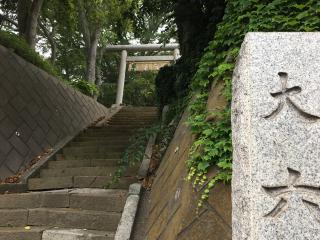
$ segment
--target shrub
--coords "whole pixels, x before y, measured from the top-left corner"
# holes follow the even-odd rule
[[[175,91],[174,87],[176,80],[176,72],[175,65],[171,66],[166,66],[160,69],[160,70],[155,80],[156,88],[156,93],[157,101],[159,104],[161,109],[166,105],[173,101],[173,100],[177,98],[177,95]]]
[[[26,41],[22,38],[12,33],[7,32],[3,31],[0,31],[0,44],[7,48],[12,50],[15,53],[26,60],[27,61],[31,63],[52,75],[57,76],[59,75],[57,69],[48,62],[43,59],[39,54],[29,47],[29,46]]]
[[[70,82],[70,85],[74,87],[83,93],[89,96],[95,96],[99,95],[99,91],[96,85],[88,82],[89,81],[81,80],[75,80]]]
[[[24,39],[10,32],[0,31],[0,44],[7,48],[11,50],[16,54],[24,59],[29,62],[50,74],[65,82],[67,84],[69,84],[78,90],[85,94],[90,96],[94,95],[98,95],[99,92],[96,86],[84,80],[75,80],[71,82],[64,80],[60,74],[56,67],[55,67],[50,63],[42,58],[37,52],[30,47]]]

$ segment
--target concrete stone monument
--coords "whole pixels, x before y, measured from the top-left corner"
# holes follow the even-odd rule
[[[313,240],[320,239],[320,88],[320,33],[248,33],[244,41],[233,77],[233,91],[232,114],[234,155],[232,188],[233,210],[233,240]]]

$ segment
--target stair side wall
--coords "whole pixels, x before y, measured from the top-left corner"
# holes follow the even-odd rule
[[[60,80],[52,76],[18,56],[8,49],[0,45],[0,178],[2,179],[8,176],[14,175],[30,163],[30,161],[48,149],[53,148],[61,141],[75,135],[101,117],[110,115],[110,110],[93,99],[77,91]]]
[[[219,183],[212,189],[207,203],[197,212],[197,205],[199,198],[198,189],[194,189],[190,182],[186,181],[187,173],[186,162],[188,158],[189,151],[194,139],[188,127],[185,123],[189,114],[186,112],[183,116],[173,138],[157,171],[151,192],[149,210],[149,217],[146,231],[148,240],[215,240],[231,240],[231,186]],[[221,94],[223,87],[223,83],[221,82],[212,87],[207,106],[208,110],[216,110],[225,107],[226,102]],[[213,167],[208,175],[212,177],[218,172]]]

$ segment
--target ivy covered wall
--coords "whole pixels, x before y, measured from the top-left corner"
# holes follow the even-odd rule
[[[320,31],[320,2],[315,0],[304,1],[294,0],[276,0],[272,1],[256,0],[228,0],[222,22],[218,24],[217,30],[213,39],[210,43],[201,59],[196,73],[190,85],[190,94],[192,97],[189,103],[189,108],[191,115],[188,121],[196,138],[191,150],[188,162],[189,174],[189,178],[196,185],[203,185],[207,178],[206,175],[209,169],[213,166],[218,166],[220,173],[210,180],[204,189],[202,199],[205,200],[208,196],[209,190],[214,186],[217,181],[223,181],[227,182],[231,181],[232,163],[231,126],[230,121],[231,84],[232,74],[240,47],[246,33],[261,31],[265,32],[272,31]],[[215,85],[218,80],[223,81],[224,85],[224,95],[228,102],[227,107],[221,111],[207,111],[206,104],[210,87]],[[203,205],[200,200],[199,206]]]

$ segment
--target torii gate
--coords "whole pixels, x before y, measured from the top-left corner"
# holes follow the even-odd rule
[[[172,61],[176,61],[180,57],[179,44],[168,44],[164,45],[160,44],[144,44],[142,45],[110,45],[106,46],[105,51],[112,52],[121,51],[121,59],[118,78],[117,87],[116,105],[121,105],[123,101],[125,78],[126,68],[127,62],[151,62]],[[173,55],[159,56],[128,56],[128,52],[154,51],[169,51],[173,51]]]

